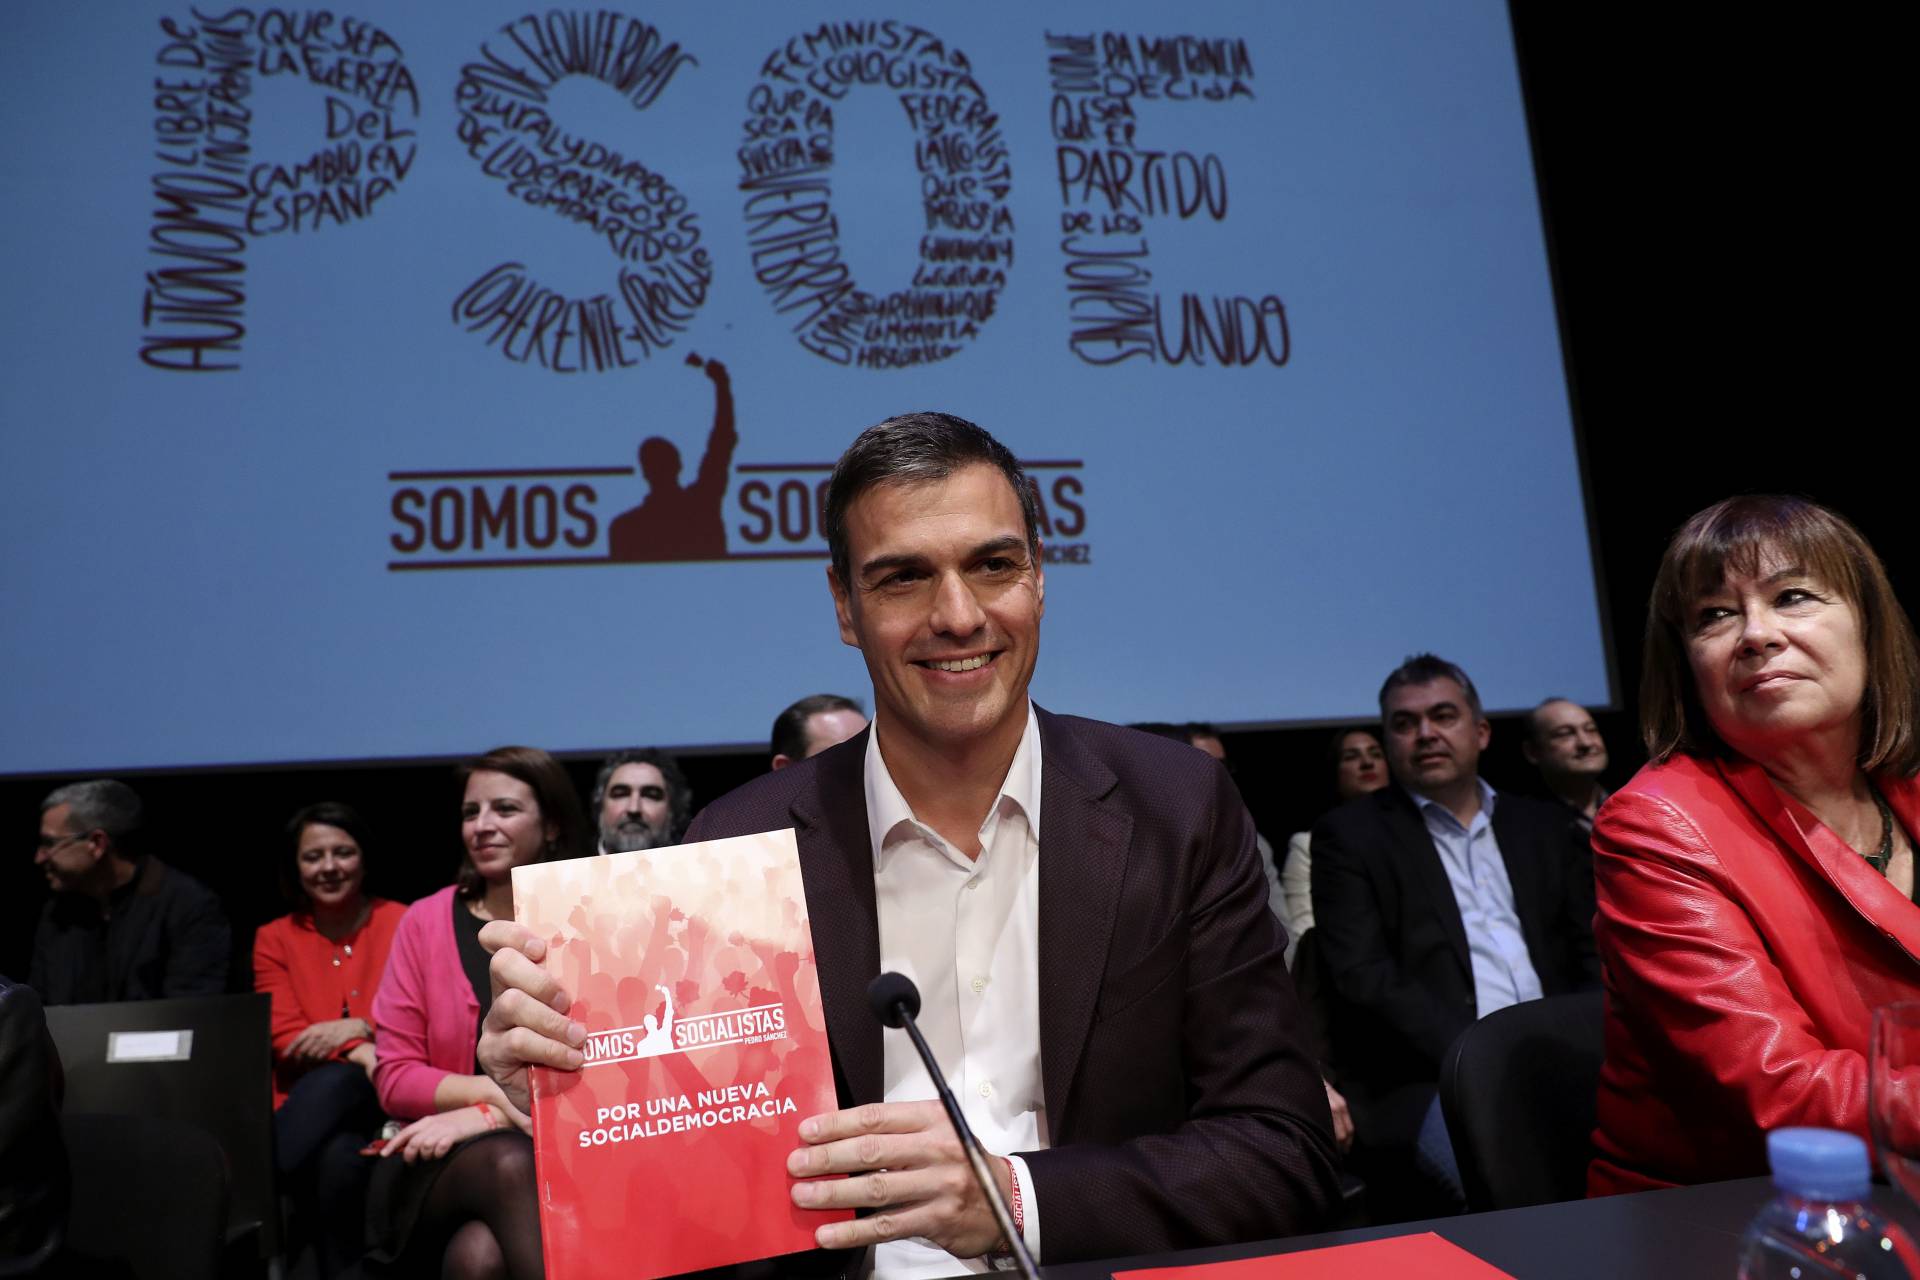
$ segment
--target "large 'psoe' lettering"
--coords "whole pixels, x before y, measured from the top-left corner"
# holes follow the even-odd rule
[[[767,56],[749,98],[738,155],[748,244],[755,278],[806,349],[834,363],[869,368],[896,368],[940,362],[963,350],[994,312],[1014,257],[1008,147],[965,53],[909,22],[830,22],[790,39]],[[915,132],[915,152],[925,223],[911,282],[882,294],[860,289],[842,258],[830,182],[834,159],[834,114],[857,88],[891,91]]]
[[[193,9],[191,21],[163,18],[153,86],[155,159],[166,167],[151,176],[156,206],[149,233],[149,252],[162,261],[145,275],[140,359],[154,368],[198,372],[236,370],[245,332],[246,252],[253,239],[314,232],[368,218],[408,175],[416,154],[417,89],[399,45],[376,25],[326,10],[234,9],[211,17]],[[317,150],[273,161],[253,154],[253,92],[257,82],[282,77],[312,87],[323,134]]]
[[[502,28],[499,38],[481,44],[481,60],[464,65],[456,92],[458,138],[485,175],[500,182],[509,197],[577,225],[604,241],[619,266],[611,290],[580,299],[539,283],[521,262],[505,262],[486,271],[453,301],[452,319],[512,360],[567,374],[631,367],[667,346],[690,325],[706,298],[714,270],[689,200],[663,174],[621,149],[569,132],[550,112],[550,89],[568,77],[587,77],[613,88],[636,112],[654,105],[681,67],[697,61],[647,22],[608,11],[553,11],[521,17]]]

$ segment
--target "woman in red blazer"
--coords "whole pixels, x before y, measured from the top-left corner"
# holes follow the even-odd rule
[[[1874,1007],[1920,995],[1920,908],[1914,904],[1914,837],[1920,827],[1920,663],[1913,632],[1876,555],[1850,523],[1824,508],[1792,497],[1737,497],[1692,518],[1668,547],[1653,587],[1640,706],[1651,762],[1599,812],[1593,839],[1599,908],[1595,931],[1606,980],[1606,1045],[1589,1193],[1602,1195],[1764,1173],[1764,1133],[1782,1125],[1817,1125],[1867,1134],[1867,1046]],[[1905,1080],[1897,1104],[1920,1110],[1920,1081]]]
[[[358,815],[346,805],[328,802],[300,809],[287,824],[288,854],[282,865],[283,885],[296,910],[259,928],[252,952],[255,988],[271,997],[277,1166],[315,1229],[316,1256],[322,1276],[332,1275],[358,1257],[367,1167],[358,1150],[379,1131],[382,1116],[370,1078],[375,1061],[372,1005],[404,907],[365,892],[367,833]]]

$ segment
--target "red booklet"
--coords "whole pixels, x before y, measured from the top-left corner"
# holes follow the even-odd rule
[[[1115,1280],[1405,1280],[1408,1276],[1429,1280],[1513,1280],[1509,1275],[1433,1232],[1422,1233],[1223,1263],[1132,1270],[1113,1273]]]
[[[793,1207],[785,1157],[800,1145],[798,1123],[837,1106],[807,910],[793,832],[783,831],[654,850],[517,867],[513,873],[516,919],[550,944],[546,965],[573,999],[571,1015],[589,1029],[581,1071],[532,1070],[534,1139],[546,1273],[550,1280],[643,1280],[810,1249],[817,1226],[852,1215]]]

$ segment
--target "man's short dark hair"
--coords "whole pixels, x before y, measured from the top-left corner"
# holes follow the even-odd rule
[[[1425,685],[1441,679],[1450,679],[1462,689],[1474,718],[1479,721],[1485,719],[1479,694],[1472,681],[1460,667],[1453,663],[1430,653],[1420,653],[1409,657],[1387,677],[1379,692],[1379,702],[1384,716],[1388,695],[1396,689],[1411,685]]]
[[[659,770],[666,785],[669,804],[668,843],[678,843],[690,823],[692,794],[690,785],[673,757],[653,748],[636,748],[618,751],[606,758],[597,775],[590,804],[592,820],[597,826],[601,821],[602,808],[607,788],[614,773],[624,765],[637,763],[650,765]]]
[[[72,832],[84,834],[97,829],[106,833],[119,856],[128,858],[144,820],[143,806],[137,794],[127,785],[114,779],[95,779],[65,785],[48,794],[41,803],[40,810],[42,814],[64,804],[69,807],[68,821]]]
[[[889,418],[863,431],[838,460],[829,482],[823,521],[834,572],[844,584],[850,579],[846,526],[847,511],[858,497],[876,485],[939,482],[965,466],[982,463],[996,467],[1006,477],[1020,503],[1029,553],[1037,561],[1039,553],[1037,499],[1018,461],[1009,450],[978,425],[956,416],[937,412],[916,412]]]
[[[773,723],[770,739],[770,756],[784,755],[795,761],[803,758],[807,748],[807,724],[812,717],[819,714],[841,711],[848,711],[865,716],[864,708],[855,700],[838,694],[820,693],[799,699],[780,712]]]

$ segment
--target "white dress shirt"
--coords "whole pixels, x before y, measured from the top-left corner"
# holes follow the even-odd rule
[[[1301,940],[1314,926],[1310,873],[1311,862],[1310,831],[1295,832],[1290,838],[1284,866],[1277,876],[1279,903],[1274,908],[1288,932],[1288,940],[1284,958],[1290,972]]]
[[[1042,771],[1039,726],[1029,703],[1025,733],[998,794],[979,830],[980,856],[972,860],[916,817],[890,776],[880,753],[880,724],[874,723],[865,756],[865,790],[873,855],[881,968],[902,973],[917,985],[922,1001],[918,1024],[975,1134],[990,1154],[1041,1149],[1048,1145],[1040,1055],[1038,975],[1039,833]],[[877,1280],[914,1280],[991,1269],[983,1259],[961,1260],[919,1238],[878,1245],[871,1260]],[[883,1041],[884,1101],[932,1100],[938,1096],[906,1033],[888,1031]],[[1039,1210],[1024,1160],[1011,1158],[1023,1212],[1023,1238],[1036,1259],[1040,1256]]]

